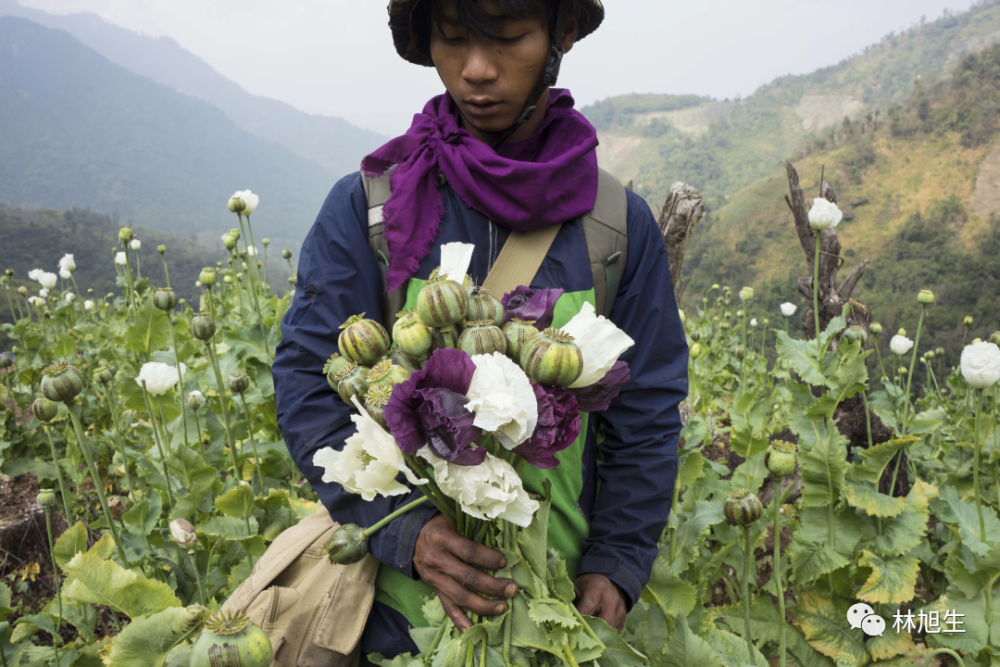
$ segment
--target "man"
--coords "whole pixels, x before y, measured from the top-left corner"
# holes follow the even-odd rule
[[[349,408],[332,393],[320,369],[337,347],[338,326],[354,313],[382,320],[384,291],[413,285],[427,279],[437,265],[442,244],[457,241],[476,244],[469,275],[481,285],[513,228],[523,231],[563,223],[530,287],[563,289],[564,312],[575,313],[583,301],[594,301],[595,281],[579,217],[594,209],[597,188],[596,131],[575,109],[567,91],[550,89],[564,53],[599,25],[605,13],[599,0],[392,0],[388,10],[397,51],[410,62],[435,67],[448,93],[431,100],[406,134],[386,144],[363,162],[365,174],[375,175],[392,166],[392,194],[383,211],[390,258],[384,278],[368,244],[369,224],[381,224],[369,209],[361,174],[347,176],[334,186],[303,245],[294,302],[282,321],[283,337],[273,367],[279,422],[294,460],[337,522],[370,525],[421,494],[365,501],[322,479],[322,470],[312,464],[314,452],[329,445],[339,449],[353,430]],[[525,486],[536,493],[547,478],[554,493],[548,543],[566,558],[579,595],[576,603],[581,613],[600,617],[620,631],[648,578],[669,511],[676,471],[676,443],[681,426],[678,407],[687,392],[687,348],[673,293],[664,243],[648,205],[630,191],[627,195],[627,260],[612,295],[611,319],[636,342],[621,358],[629,362],[631,378],[604,413],[586,416],[577,442],[559,454],[560,466],[551,470],[525,469]],[[472,625],[465,611],[487,616],[503,613],[517,589],[513,581],[486,574],[502,566],[502,554],[460,537],[446,518],[429,505],[402,516],[371,538],[370,551],[380,563],[375,602],[362,639],[362,652],[391,656],[417,649],[407,634],[411,626],[425,625],[422,596],[436,594],[459,629]]]

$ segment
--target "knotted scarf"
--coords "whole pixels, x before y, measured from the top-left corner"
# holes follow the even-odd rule
[[[594,209],[598,184],[596,130],[574,106],[574,100],[566,89],[551,89],[544,123],[527,139],[503,144],[497,152],[461,127],[456,105],[448,93],[432,98],[414,119],[408,132],[390,141],[362,160],[361,170],[367,177],[378,177],[395,165],[390,177],[391,196],[383,207],[384,232],[391,260],[386,275],[386,291],[395,290],[414,274],[435,241],[445,209],[440,174],[466,204],[494,221],[517,231],[528,232],[571,220]]]

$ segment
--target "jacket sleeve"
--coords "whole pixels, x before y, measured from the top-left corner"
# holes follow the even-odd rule
[[[322,371],[325,361],[336,351],[340,325],[351,315],[365,313],[370,319],[382,320],[382,280],[368,243],[367,204],[360,174],[354,173],[335,184],[301,248],[294,299],[281,322],[283,340],[278,347],[272,368],[279,424],[292,459],[314,489],[334,520],[367,528],[404,504],[422,496],[419,489],[408,495],[364,501],[360,496],[345,491],[339,484],[322,481],[323,469],[313,465],[313,455],[323,447],[343,448],[345,439],[357,430],[350,418],[352,410],[331,389]],[[369,548],[376,559],[412,578],[412,554],[419,532],[436,510],[428,505],[396,518],[371,538]]]
[[[679,406],[688,393],[688,349],[677,307],[664,242],[649,207],[640,196],[628,192],[628,246],[627,263],[610,319],[636,342],[621,358],[629,363],[631,378],[622,388],[620,394],[601,415],[605,439],[599,443],[598,488],[589,534],[577,572],[606,575],[626,593],[628,608],[635,604],[648,580],[658,549],[658,542],[670,512],[677,467],[677,446],[681,425]]]

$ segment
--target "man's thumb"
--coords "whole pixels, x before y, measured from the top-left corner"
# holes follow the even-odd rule
[[[599,592],[595,586],[583,585],[580,598],[576,604],[578,611],[583,615],[596,616],[599,610],[600,598]]]

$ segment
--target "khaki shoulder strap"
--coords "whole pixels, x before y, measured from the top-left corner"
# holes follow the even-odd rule
[[[514,231],[510,234],[482,286],[483,291],[499,300],[507,293],[522,285],[530,286],[561,227],[562,223],[527,233]]]
[[[389,263],[389,251],[384,235],[384,228],[382,211],[391,194],[390,183],[391,169],[375,179],[363,176],[363,183],[368,204],[368,231],[369,245],[378,265],[384,286]],[[406,282],[398,289],[383,296],[383,324],[390,332],[397,318],[395,314],[404,308],[406,300]]]
[[[599,169],[598,192],[594,210],[580,218],[589,255],[594,286],[597,313],[609,318],[626,264],[628,247],[627,222],[627,196],[625,188],[616,177],[603,169]]]

